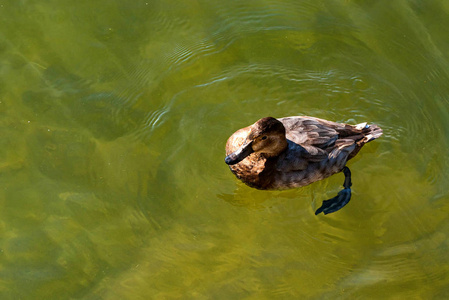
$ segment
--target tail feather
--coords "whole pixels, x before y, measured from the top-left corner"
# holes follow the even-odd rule
[[[367,125],[367,127],[363,130],[367,132],[365,134],[364,143],[365,143],[369,142],[380,137],[383,133],[382,129],[378,126],[374,124],[370,124],[372,125]]]
[[[355,125],[355,128],[359,130],[362,130],[366,128],[369,128],[369,125],[367,125],[367,122],[363,122],[365,123],[362,123]]]
[[[354,157],[360,150],[363,146],[365,144],[371,141],[380,137],[383,133],[382,129],[378,126],[374,124],[367,125],[366,123],[362,123],[354,126],[358,129],[361,130],[361,134],[357,135],[360,139],[356,140],[356,145],[355,149],[351,152],[348,158],[348,160]]]

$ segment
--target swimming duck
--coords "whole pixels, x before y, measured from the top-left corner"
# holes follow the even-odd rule
[[[251,187],[264,190],[280,189],[287,189],[301,187],[326,178],[336,173],[343,171],[345,179],[343,184],[344,188],[336,197],[323,201],[322,205],[314,214],[322,213],[327,214],[337,211],[346,205],[351,197],[351,173],[346,164],[348,160],[354,157],[365,144],[381,136],[383,131],[378,125],[363,123],[355,125],[344,124],[307,116],[294,116],[277,119],[272,117],[262,118],[250,126],[237,130],[228,140],[226,146],[226,156],[225,160],[236,177]]]

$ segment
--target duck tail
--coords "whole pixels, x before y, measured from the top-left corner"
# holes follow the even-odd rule
[[[361,141],[364,144],[380,137],[383,133],[382,129],[378,126],[374,124],[361,123],[356,125],[356,128],[362,130],[364,137]]]
[[[348,158],[348,160],[354,157],[360,150],[363,146],[365,144],[380,137],[383,133],[382,129],[378,126],[374,124],[360,123],[361,124],[354,125],[355,129],[360,133],[354,136],[355,140],[356,147],[355,148],[350,154]]]

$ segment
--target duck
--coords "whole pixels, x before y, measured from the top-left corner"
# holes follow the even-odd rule
[[[326,214],[336,212],[345,206],[351,199],[351,171],[346,165],[349,160],[356,156],[362,147],[367,143],[379,138],[383,132],[381,128],[374,124],[362,123],[354,125],[335,122],[308,116],[293,116],[280,118],[268,117],[260,119],[251,125],[240,129],[231,135],[227,141],[225,162],[235,176],[248,186],[262,190],[282,190],[303,187],[342,171],[345,177],[342,190],[333,198],[323,201],[322,206],[315,211],[316,215],[322,212]]]

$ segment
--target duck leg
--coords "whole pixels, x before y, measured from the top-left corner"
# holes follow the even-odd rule
[[[338,195],[333,198],[326,200],[324,200],[322,205],[317,211],[316,209],[315,215],[316,215],[322,212],[326,214],[332,213],[337,211],[344,207],[351,199],[351,191],[350,187],[352,186],[351,177],[351,173],[348,167],[345,166],[343,169],[343,172],[345,176],[345,180],[343,184],[344,189],[339,192]]]

